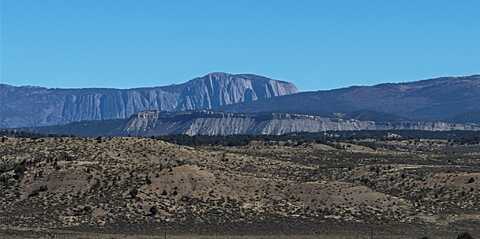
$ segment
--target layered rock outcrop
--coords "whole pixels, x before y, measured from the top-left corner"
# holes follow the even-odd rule
[[[362,121],[351,119],[328,118],[322,117],[297,114],[279,113],[261,113],[253,114],[231,113],[204,111],[199,111],[174,113],[150,111],[140,113],[133,116],[129,119],[125,126],[122,134],[147,136],[180,134],[191,135],[279,135],[292,133],[305,132],[315,133],[327,131],[379,130],[419,130],[436,131],[459,130],[480,130],[480,125],[474,124],[461,124],[441,122],[420,122],[406,121],[391,123],[386,123],[370,121]]]

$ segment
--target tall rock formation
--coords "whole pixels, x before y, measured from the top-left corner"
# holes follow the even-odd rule
[[[247,102],[290,94],[297,93],[297,88],[291,83],[273,80],[265,77],[247,74],[234,75],[225,73],[212,73],[202,77],[194,79],[183,84],[159,87],[128,89],[102,89],[98,88],[82,89],[51,89],[39,87],[16,87],[8,85],[0,85],[0,128],[25,127],[32,127],[61,124],[78,121],[93,120],[122,119],[127,118],[136,113],[147,110],[176,111],[206,109],[215,109],[221,106],[236,103]]]

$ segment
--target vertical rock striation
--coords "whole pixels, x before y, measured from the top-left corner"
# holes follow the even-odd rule
[[[296,93],[297,89],[293,84],[286,82],[273,80],[265,77],[244,74],[236,75],[224,73],[212,73],[203,77],[197,78],[183,84],[160,87],[128,89],[51,89],[39,87],[17,87],[6,85],[0,85],[0,128],[15,127],[32,127],[61,124],[79,121],[117,119],[127,118],[138,112],[149,110],[172,111],[211,109],[230,104],[247,102],[279,96]]]

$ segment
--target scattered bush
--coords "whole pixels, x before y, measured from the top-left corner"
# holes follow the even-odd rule
[[[149,209],[150,215],[150,216],[154,216],[158,213],[158,209],[154,206],[153,206]]]
[[[14,171],[16,180],[17,179],[21,179],[23,176],[26,170],[27,170],[25,166],[25,162],[23,162],[21,163],[16,165]]]
[[[456,238],[459,239],[473,239],[473,237],[467,232],[463,233],[462,233]]]
[[[150,185],[152,182],[149,176],[146,176],[145,179],[145,183],[148,185]]]
[[[138,190],[135,188],[131,190],[130,190],[129,194],[132,199],[136,198],[138,194]]]

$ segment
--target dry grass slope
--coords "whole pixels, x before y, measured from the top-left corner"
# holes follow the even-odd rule
[[[291,235],[308,234],[297,238],[320,238],[326,234],[330,238],[353,238],[348,236],[369,236],[372,227],[377,234],[414,236],[423,235],[451,236],[461,231],[475,232],[480,226],[480,146],[453,145],[445,141],[377,141],[374,148],[362,141],[335,143],[329,145],[280,142],[253,142],[246,146],[231,147],[215,146],[190,147],[175,145],[158,140],[138,138],[88,139],[72,138],[51,138],[31,139],[9,138],[0,142],[0,224],[3,231],[31,234],[54,232],[70,236],[89,235],[100,235],[108,237],[109,233],[123,233],[127,235],[148,232],[143,238],[154,238],[166,231],[180,238],[179,234],[211,235],[218,232],[217,238],[239,238],[224,235],[266,234],[262,238],[271,238],[270,233]]]

